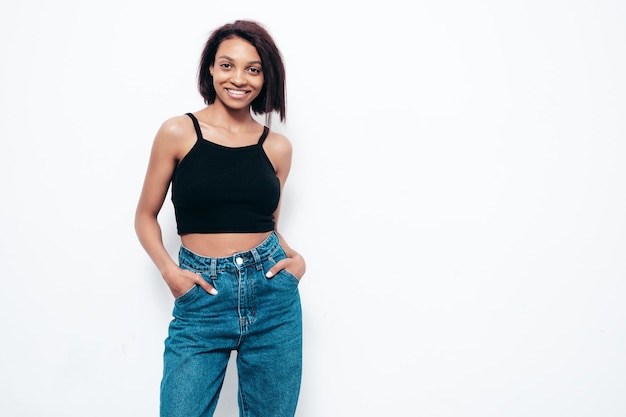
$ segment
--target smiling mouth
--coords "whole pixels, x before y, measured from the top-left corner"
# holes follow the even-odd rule
[[[230,95],[235,96],[240,96],[240,97],[245,95],[249,92],[245,90],[238,90],[226,88],[226,90]]]

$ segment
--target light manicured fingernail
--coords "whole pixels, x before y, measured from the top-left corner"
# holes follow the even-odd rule
[[[266,277],[269,278],[270,278],[274,275],[272,271],[268,271],[266,274]]]
[[[212,289],[209,292],[210,294],[215,295],[219,292],[214,288],[210,288]]]

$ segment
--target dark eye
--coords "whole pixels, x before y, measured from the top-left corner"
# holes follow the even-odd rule
[[[223,63],[219,65],[221,66],[219,67],[225,68],[223,69],[227,69],[231,68],[231,64],[227,63]]]

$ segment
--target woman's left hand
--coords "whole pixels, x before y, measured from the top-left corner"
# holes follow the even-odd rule
[[[306,269],[306,264],[304,259],[301,255],[297,254],[291,257],[288,257],[279,261],[271,268],[267,271],[266,276],[268,278],[272,278],[279,272],[284,269],[293,275],[299,280],[304,276]]]

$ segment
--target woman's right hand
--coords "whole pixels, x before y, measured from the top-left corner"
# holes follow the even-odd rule
[[[206,292],[212,295],[217,295],[217,290],[202,277],[200,273],[196,273],[177,267],[163,273],[163,277],[175,299],[179,297],[188,291],[195,285],[202,287]]]

